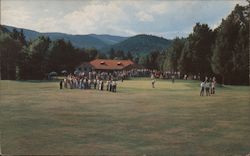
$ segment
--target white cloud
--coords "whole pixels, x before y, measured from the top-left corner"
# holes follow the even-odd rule
[[[44,9],[44,12],[48,13],[50,11],[48,9]]]
[[[56,32],[61,31],[63,31],[62,27],[59,27],[63,25],[60,20],[58,20],[52,17],[47,17],[45,18],[39,19],[34,23],[34,27],[38,28],[39,30],[43,32],[47,32],[48,30]]]
[[[149,10],[149,12],[156,14],[163,14],[167,12],[170,6],[167,6],[169,5],[165,2],[161,2],[163,3],[156,4],[151,6]]]
[[[75,11],[68,14],[63,17],[63,21],[68,25],[71,30],[77,33],[82,32],[83,32],[89,33],[89,31],[96,32],[100,28],[108,28],[111,26],[116,25],[120,23],[124,23],[129,21],[129,18],[128,18],[126,13],[115,3],[107,3],[109,4],[103,3],[90,3],[92,4],[83,7],[78,10]],[[79,28],[83,28],[80,31]]]
[[[25,28],[43,32],[60,32],[74,34],[87,34],[91,33],[104,34],[109,34],[127,36],[135,35],[140,33],[153,34],[169,38],[173,38],[177,35],[182,36],[187,36],[187,32],[191,32],[196,22],[207,23],[212,28],[217,27],[220,23],[222,18],[225,18],[232,10],[236,4],[246,5],[246,0],[241,0],[229,1],[225,0],[215,1],[216,0],[204,1],[191,0],[187,1],[161,1],[149,0],[145,1],[135,0],[129,0],[123,1],[119,0],[89,1],[85,1],[73,0],[69,1],[61,0],[40,0],[36,1],[18,0],[2,0],[1,13],[1,22],[2,24]]]
[[[17,26],[21,26],[25,25],[26,22],[31,20],[31,15],[29,11],[28,11],[23,7],[16,7],[15,9],[11,8],[5,8],[3,5],[1,8],[1,22],[4,24]]]
[[[139,21],[146,22],[150,22],[154,21],[154,17],[151,15],[143,11],[141,11],[137,13],[136,16],[137,17]]]

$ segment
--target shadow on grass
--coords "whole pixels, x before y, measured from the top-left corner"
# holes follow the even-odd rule
[[[30,83],[45,83],[43,82],[50,83],[58,82],[61,80],[58,79],[54,79],[56,80],[17,80],[17,82]]]

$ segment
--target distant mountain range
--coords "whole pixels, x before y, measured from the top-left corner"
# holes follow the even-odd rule
[[[26,38],[26,40],[33,40],[39,36],[47,36],[52,40],[63,39],[66,41],[71,41],[72,45],[78,48],[93,48],[100,49],[110,45],[115,44],[122,41],[123,39],[124,41],[127,37],[114,36],[108,35],[98,35],[94,34],[84,35],[74,35],[62,33],[53,33],[55,32],[49,33],[42,33],[32,30],[20,28],[13,27],[11,26],[3,26],[6,28],[10,31],[14,31],[12,30],[15,28],[19,31],[22,29]]]
[[[161,51],[169,47],[172,41],[170,40],[168,40],[162,37],[159,37],[151,35],[140,34],[140,35],[133,36],[126,39],[116,44],[112,45],[108,47],[105,47],[102,51],[106,52],[112,48],[115,50],[122,50],[126,52],[130,51],[133,54],[139,54],[139,55],[148,53],[154,51],[158,50]]]
[[[155,50],[161,50],[165,49],[171,44],[171,40],[168,40],[162,37],[159,37],[151,35],[147,35],[143,34],[130,37],[115,36],[106,34],[100,35],[95,34],[79,35],[74,35],[62,33],[42,33],[32,30],[3,25],[3,27],[4,27],[10,31],[13,31],[13,29],[17,29],[19,31],[22,29],[24,34],[26,38],[26,40],[33,40],[39,36],[47,36],[53,41],[59,39],[64,39],[65,41],[69,41],[73,44],[72,45],[78,48],[95,48],[102,52],[106,53],[112,48],[116,50],[124,50],[122,51],[127,52],[129,51],[133,54],[142,54],[151,52]]]

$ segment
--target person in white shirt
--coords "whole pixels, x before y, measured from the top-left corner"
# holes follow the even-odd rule
[[[212,82],[211,94],[215,94],[215,89],[216,83],[216,79],[217,78],[213,77]]]
[[[68,88],[67,85],[67,79],[65,77],[63,81],[64,84],[64,88]]]
[[[113,80],[114,79],[110,80],[109,89],[110,92],[113,91]]]
[[[100,84],[100,80],[98,79],[97,79],[97,90],[99,90],[100,86],[99,88]]]
[[[99,83],[99,90],[101,90],[102,86],[102,80],[100,80]]]
[[[84,79],[80,78],[79,83],[80,90],[81,89],[83,89],[83,84],[82,86],[83,80]]]
[[[88,89],[91,89],[91,80],[89,78],[88,83]]]
[[[84,78],[83,83],[83,89],[86,89],[87,88],[86,81],[87,81],[86,78]]]
[[[109,89],[110,85],[111,85],[109,80],[107,80],[106,83],[106,90],[109,91]]]
[[[210,96],[210,91],[209,93],[210,89],[210,85],[209,81],[205,81],[205,84],[206,96]]]
[[[205,86],[205,82],[201,82],[200,86],[201,88],[200,92],[200,96],[203,96],[204,94]]]
[[[172,79],[172,83],[176,82],[175,81],[175,76],[174,73],[171,77]]]
[[[96,79],[93,80],[94,88],[95,89],[96,89],[97,83]]]
[[[155,78],[153,73],[151,73],[151,79],[154,79]]]
[[[116,81],[113,81],[112,84],[112,91],[115,92],[116,92],[117,85]]]

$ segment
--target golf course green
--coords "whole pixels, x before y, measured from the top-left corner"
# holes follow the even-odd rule
[[[225,86],[216,88],[216,95],[199,97],[200,85],[200,81],[182,80],[177,80],[174,84],[169,80],[157,80],[155,84],[155,88],[152,88],[150,79],[142,79],[138,78],[122,82],[118,82],[117,93],[95,90],[65,89],[59,90],[59,81],[16,81],[0,80],[0,136],[1,150],[2,154],[24,155],[28,154],[33,155],[52,155],[56,154],[63,155],[210,155],[246,155],[250,153],[250,86]]]

